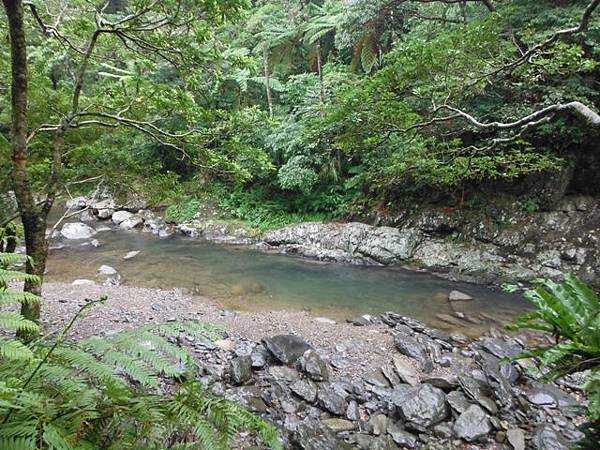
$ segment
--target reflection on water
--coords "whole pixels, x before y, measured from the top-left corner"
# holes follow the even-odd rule
[[[483,329],[490,326],[492,317],[502,323],[525,311],[526,305],[522,298],[484,287],[446,281],[430,275],[392,268],[362,267],[334,264],[323,264],[280,255],[267,254],[252,250],[219,245],[178,237],[162,239],[140,232],[120,232],[106,231],[95,236],[101,245],[98,249],[77,241],[67,241],[65,248],[50,252],[48,281],[71,281],[78,278],[94,278],[99,265],[106,264],[115,267],[130,285],[161,288],[183,287],[203,296],[214,298],[227,307],[240,310],[307,309],[318,315],[342,319],[368,313],[373,314],[392,311],[411,316],[436,326],[448,328],[447,317],[442,316],[446,323],[440,321],[439,315],[453,315],[457,311],[465,313],[470,328]],[[475,301],[450,304],[447,300],[448,292],[456,288],[474,297]],[[131,250],[140,250],[141,254],[130,260],[124,260],[123,256]]]

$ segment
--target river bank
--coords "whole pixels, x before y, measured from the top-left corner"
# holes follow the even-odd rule
[[[463,209],[428,206],[414,212],[392,217],[367,218],[373,225],[357,222],[341,223],[304,223],[262,233],[220,216],[218,211],[210,208],[201,209],[193,220],[181,223],[168,223],[158,214],[141,208],[145,204],[136,202],[119,207],[111,197],[95,200],[79,197],[67,203],[72,210],[82,209],[81,220],[88,223],[97,220],[110,220],[122,230],[139,228],[164,238],[178,232],[191,238],[202,238],[215,243],[248,246],[265,251],[293,254],[320,261],[363,265],[408,266],[421,269],[449,279],[481,284],[526,283],[537,277],[560,279],[570,272],[593,286],[600,286],[600,200],[592,197],[574,196],[564,198],[552,209],[541,211],[524,211],[521,205],[516,203],[485,209]]]
[[[507,336],[496,330],[474,340],[430,328],[415,320],[392,313],[374,317],[360,326],[332,321],[305,313],[284,312],[254,313],[228,311],[209,299],[190,295],[179,289],[169,291],[122,286],[98,286],[88,282],[72,284],[48,283],[44,286],[44,317],[49,330],[59,330],[86,300],[108,295],[107,302],[88,311],[72,330],[72,338],[113,334],[149,323],[179,320],[195,320],[223,325],[228,337],[213,344],[189,340],[182,336],[178,340],[196,355],[201,381],[211,392],[239,401],[254,412],[275,423],[285,436],[286,448],[303,450],[346,449],[448,448],[557,450],[569,448],[570,443],[583,437],[576,427],[583,421],[581,385],[583,373],[556,384],[546,384],[528,370],[534,363],[530,360],[513,362],[504,360],[526,349],[531,335]]]

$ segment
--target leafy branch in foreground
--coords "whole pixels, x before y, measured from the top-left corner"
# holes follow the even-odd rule
[[[525,293],[525,297],[537,307],[535,311],[519,319],[509,328],[516,329],[531,329],[544,331],[552,334],[555,340],[554,344],[538,348],[520,355],[519,358],[537,357],[539,364],[539,369],[543,371],[547,380],[553,380],[572,373],[589,369],[591,374],[583,388],[588,396],[588,410],[591,421],[600,422],[600,299],[594,291],[575,276],[569,275],[562,284],[547,280],[540,281],[540,286]]]
[[[8,334],[22,328],[31,329],[38,326],[12,311],[0,310],[0,330],[3,336],[0,342],[0,448],[15,450],[51,449],[55,450],[112,449],[230,449],[235,443],[241,430],[249,431],[272,450],[282,448],[276,429],[235,403],[208,395],[194,378],[194,367],[187,351],[178,345],[181,335],[190,336],[197,340],[213,340],[222,336],[222,330],[214,326],[193,322],[146,325],[140,329],[106,338],[94,337],[76,342],[66,342],[65,337],[75,319],[96,302],[89,302],[57,338],[44,338],[27,346]],[[31,276],[5,268],[10,264],[23,263],[26,257],[18,255],[0,254],[0,304],[3,308],[8,305],[17,306],[22,302],[42,302],[39,297],[8,288],[9,283]]]

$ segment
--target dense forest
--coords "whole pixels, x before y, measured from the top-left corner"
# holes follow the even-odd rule
[[[46,2],[26,8],[29,54],[29,122],[30,180],[41,191],[52,175],[52,150],[59,140],[61,167],[58,186],[101,176],[105,185],[137,189],[155,204],[168,204],[212,196],[228,211],[257,225],[276,226],[311,216],[333,218],[398,207],[402,202],[441,201],[452,205],[466,200],[465,191],[524,183],[521,188],[535,203],[540,175],[566,172],[563,190],[597,194],[598,90],[598,25],[590,19],[596,3],[581,1],[438,1],[283,1],[221,2],[208,14],[201,13],[206,2],[149,5],[112,0],[100,14],[86,2]],[[9,131],[9,47],[3,45],[2,72],[3,88],[2,125],[5,138]],[[3,182],[10,182],[6,145],[1,166]],[[93,183],[76,187],[94,189]]]
[[[0,250],[0,292],[0,305],[20,304],[22,315],[0,312],[0,329],[17,331],[20,340],[0,341],[0,374],[14,381],[30,373],[17,395],[12,384],[0,378],[0,442],[11,448],[227,448],[241,429],[250,430],[258,442],[280,449],[278,434],[270,425],[232,403],[196,395],[199,387],[169,365],[172,358],[184,358],[165,335],[184,332],[198,339],[218,339],[220,332],[191,325],[144,329],[144,337],[167,356],[159,360],[146,353],[138,338],[129,335],[101,344],[93,339],[62,350],[60,345],[72,322],[53,347],[28,348],[40,337],[41,298],[54,210],[77,196],[116,199],[122,206],[141,199],[140,210],[158,210],[170,224],[196,220],[203,210],[260,234],[305,222],[363,222],[371,225],[410,226],[429,239],[473,238],[487,253],[473,258],[498,262],[493,282],[539,259],[539,265],[508,280],[522,282],[538,276],[557,279],[572,271],[597,288],[599,251],[596,235],[600,178],[600,0],[49,0],[3,0],[0,34]],[[581,357],[583,368],[596,367],[588,392],[596,392],[589,408],[597,426],[600,409],[598,297],[576,278],[568,278],[565,289],[546,279],[546,289],[528,292],[539,312],[518,325],[546,331],[574,345],[536,354],[545,368]],[[546,232],[530,215],[557,209],[572,215],[547,237],[548,248],[561,240],[578,246],[547,249],[538,241],[528,250],[524,243],[534,235],[532,230],[509,242],[502,233],[519,221]],[[156,386],[155,370],[184,382],[178,394],[166,404],[140,387]],[[57,396],[72,409],[66,420],[60,412],[48,422],[26,414],[27,405],[55,401]],[[434,224],[416,216],[429,208],[449,214],[460,211],[461,225]],[[418,237],[408,253],[428,270],[442,264],[420,249]],[[87,367],[89,378],[68,384],[64,365]],[[56,397],[38,398],[46,377],[61,378]],[[446,265],[485,271],[471,261],[455,263],[466,251],[461,247]],[[380,255],[377,249],[364,258],[385,264],[405,259]],[[266,243],[296,245],[287,235],[272,234]],[[148,366],[141,370],[126,349],[136,347]],[[114,375],[111,363],[133,380],[134,388]],[[338,247],[316,259],[336,260]],[[5,360],[20,360],[28,370],[8,366]],[[27,257],[14,255],[22,237]],[[110,410],[111,421],[98,420],[96,413]],[[578,199],[573,207],[559,203],[566,197]],[[5,433],[1,427],[12,419],[19,422]],[[123,439],[107,442],[106,429]],[[559,365],[554,377],[574,371]],[[24,282],[24,292],[11,290],[16,282]],[[176,437],[161,441],[158,430]],[[486,236],[490,214],[495,228]],[[132,422],[144,425],[130,433]],[[90,416],[80,411],[93,404]],[[40,422],[27,429],[27,420]],[[117,421],[130,424],[126,432]]]

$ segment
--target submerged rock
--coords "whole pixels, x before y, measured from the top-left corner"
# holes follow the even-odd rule
[[[465,293],[457,290],[454,290],[450,292],[448,296],[448,300],[451,302],[472,301],[473,297],[468,294]]]

